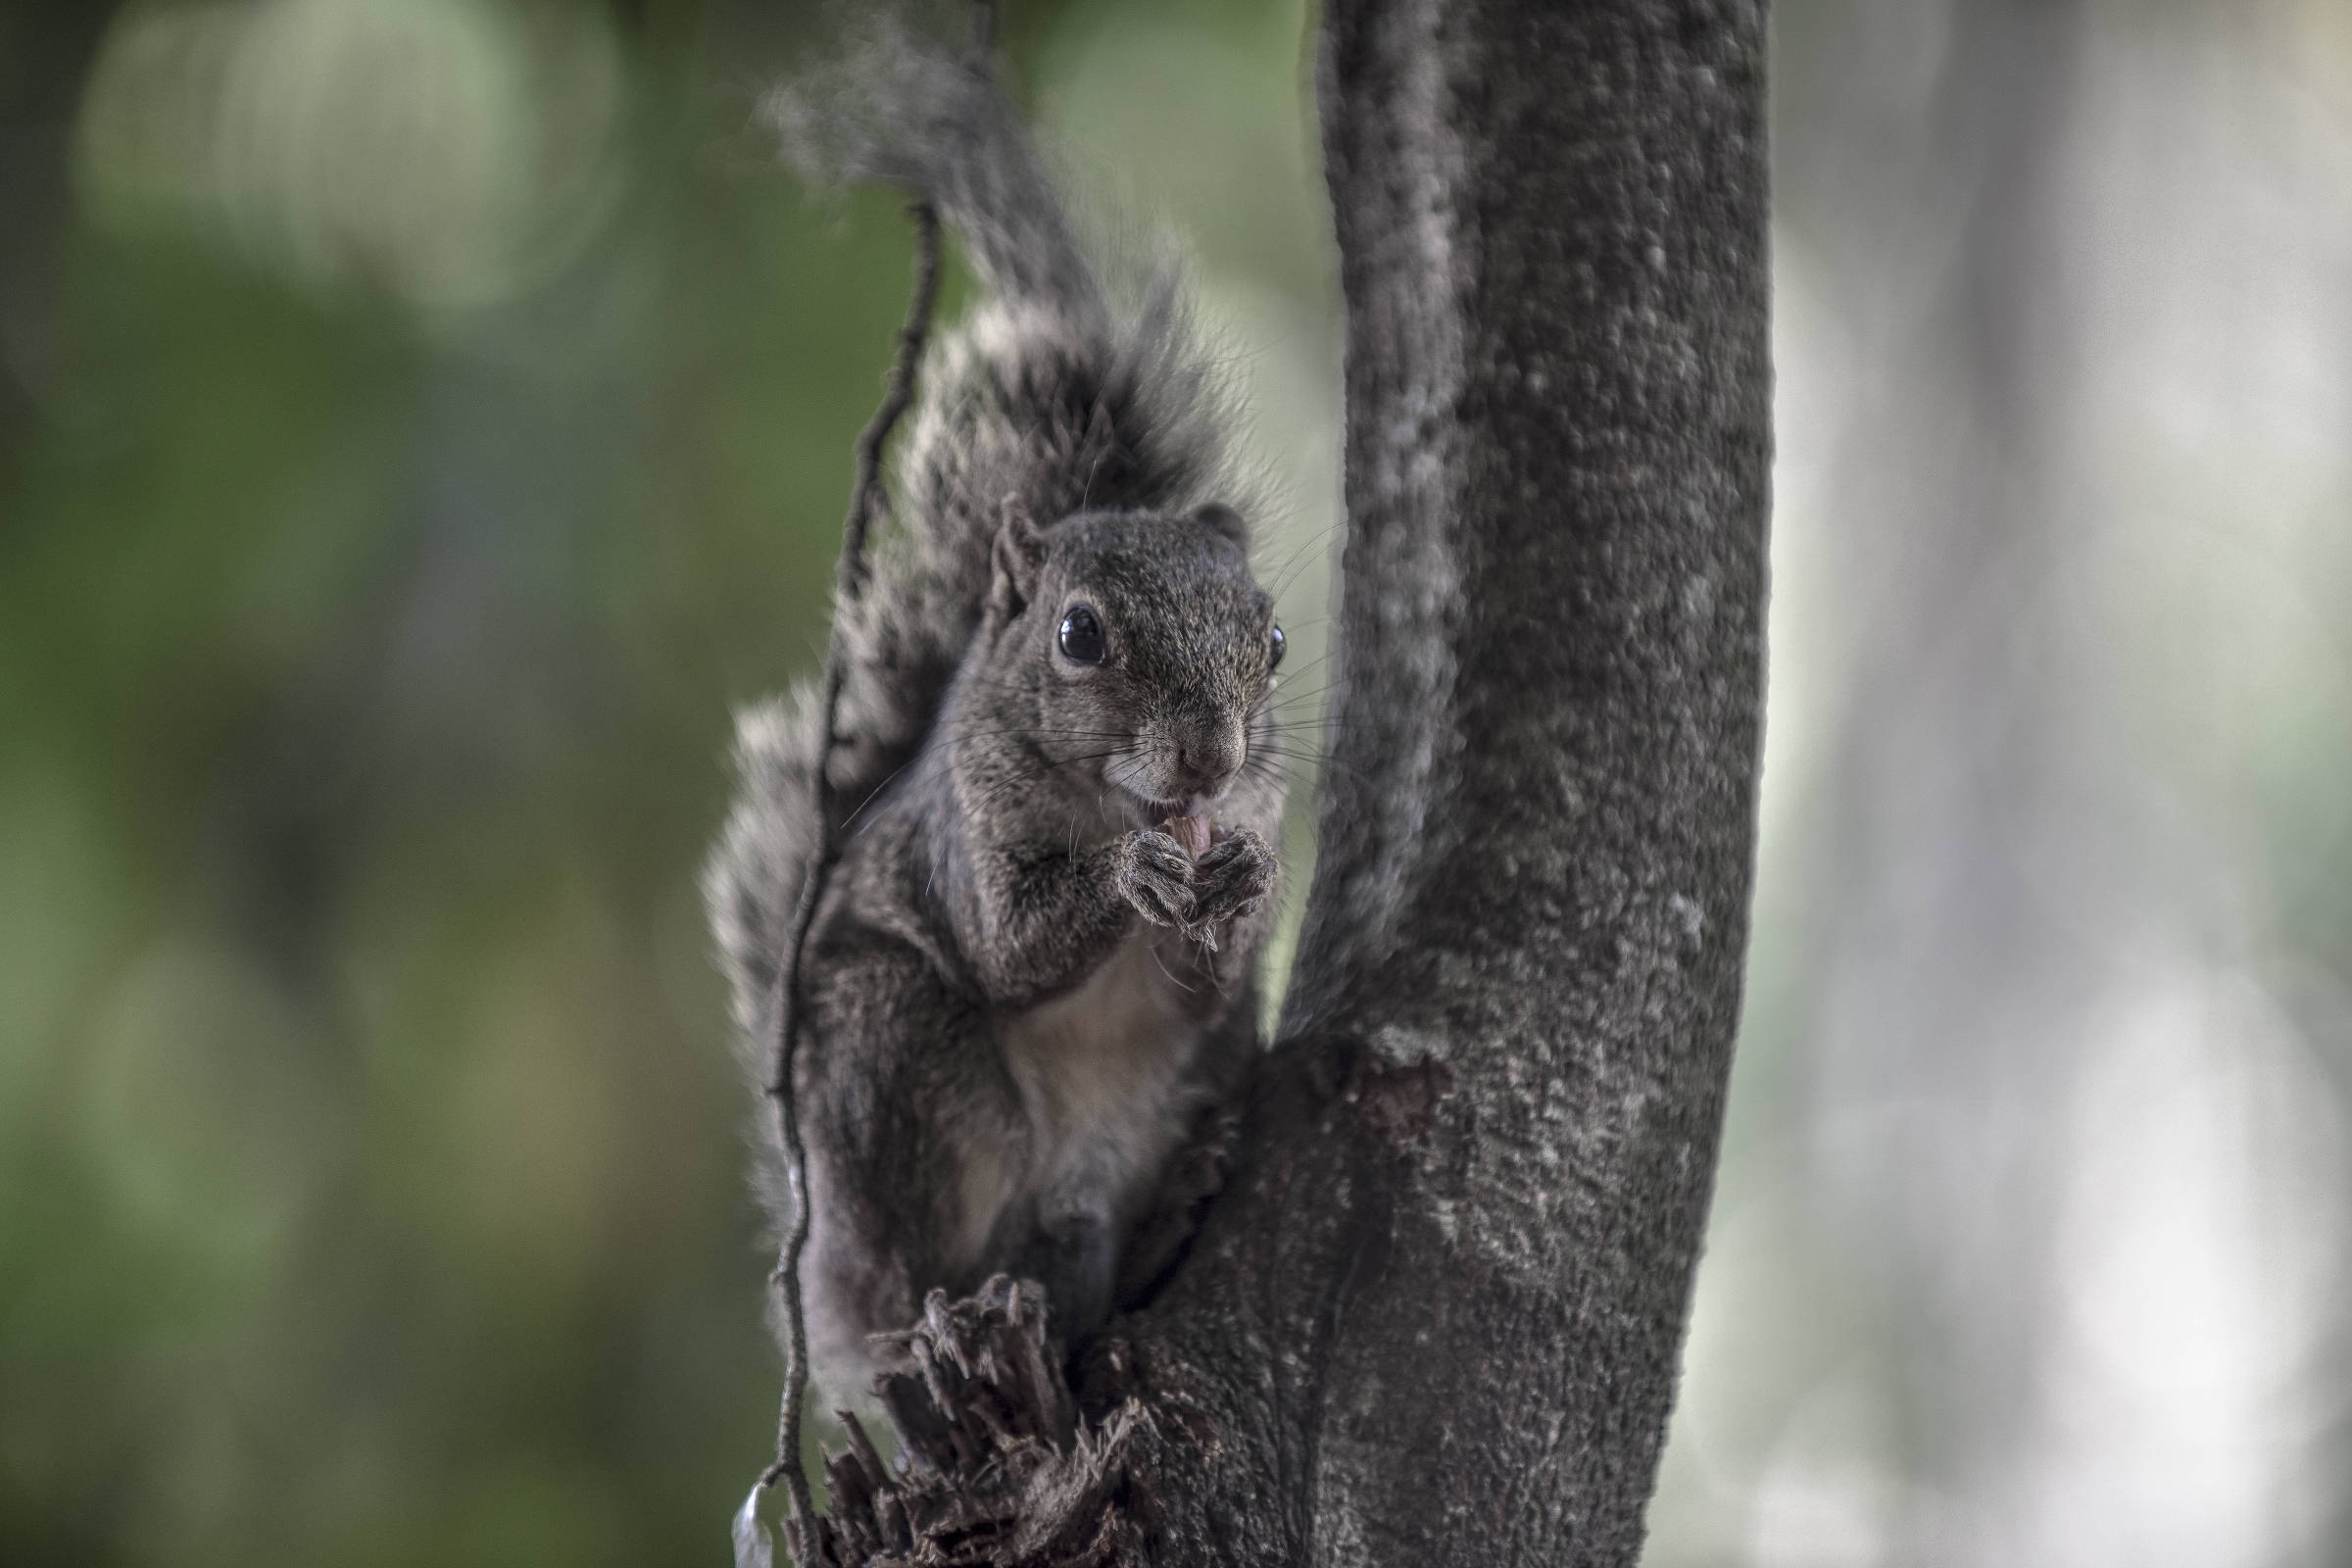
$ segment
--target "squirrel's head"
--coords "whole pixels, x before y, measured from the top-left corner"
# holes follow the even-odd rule
[[[1228,508],[1212,505],[1195,514],[1083,513],[1045,527],[1013,510],[997,536],[981,641],[989,650],[986,690],[973,693],[997,733],[1022,742],[1073,786],[1115,797],[1129,818],[1148,824],[1172,816],[1206,816],[1247,776],[1279,787],[1279,769],[1266,750],[1271,725],[1267,700],[1285,645],[1269,597],[1249,570],[1245,522]]]

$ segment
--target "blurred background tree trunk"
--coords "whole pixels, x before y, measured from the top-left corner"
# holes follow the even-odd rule
[[[42,394],[51,357],[57,254],[70,204],[70,159],[75,116],[93,58],[117,9],[116,0],[52,0],[47,4],[14,5],[0,22],[0,443],[11,439],[28,418]]]
[[[1909,236],[1947,222],[1956,243],[1906,336],[1887,353],[1886,440],[1904,444],[1904,460],[1860,473],[1857,514],[1883,522],[1854,541],[1868,593],[1851,606],[1855,678],[1825,815],[1838,824],[1824,873],[1842,889],[1819,992],[1825,1093],[1881,1108],[1868,1154],[1829,1173],[1879,1244],[1900,1301],[1902,1407],[1937,1413],[1908,1435],[1920,1463],[1937,1478],[1938,1514],[1912,1544],[1934,1562],[2039,1561],[2015,1505],[2042,1456],[2028,1443],[2048,1360],[2058,1212],[2038,1197],[2058,1187],[2068,1100],[2108,977],[2097,914],[2049,890],[2104,887],[2086,857],[2132,855],[2130,808],[2099,811],[2103,734],[2085,700],[2063,561],[2068,536],[2047,523],[2065,483],[2056,460],[2070,389],[2073,303],[2062,215],[2068,113],[2079,100],[2081,9],[2069,3],[1997,0],[1951,9],[1944,69],[1924,116],[1925,155],[1888,233]]]

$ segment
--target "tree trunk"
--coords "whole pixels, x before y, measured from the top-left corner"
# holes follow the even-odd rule
[[[1689,0],[1328,0],[1318,81],[1349,325],[1341,660],[1317,870],[1285,1025],[1250,1106],[1241,1167],[1168,1292],[1096,1347],[1079,1391],[1098,1442],[1039,1480],[983,1560],[1260,1564],[1633,1563],[1663,1439],[1718,1142],[1745,949],[1758,765],[1770,404],[1761,7]]]

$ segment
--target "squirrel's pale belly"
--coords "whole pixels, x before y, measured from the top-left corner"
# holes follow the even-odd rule
[[[1005,1205],[1032,1198],[1044,1216],[1091,1211],[1115,1222],[1128,1219],[1182,1138],[1200,1096],[1191,1069],[1218,1008],[1201,1006],[1200,980],[1177,978],[1191,964],[1176,935],[1147,928],[1136,931],[1076,989],[1000,1024],[1000,1041],[1007,1070],[1018,1089],[1030,1135],[1025,1168],[970,1172],[965,1217],[978,1244]]]

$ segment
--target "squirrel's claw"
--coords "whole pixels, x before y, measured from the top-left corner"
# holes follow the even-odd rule
[[[1243,828],[1213,845],[1192,867],[1193,911],[1185,933],[1213,952],[1219,948],[1219,933],[1228,922],[1254,913],[1273,884],[1276,864],[1272,850],[1258,834]]]
[[[1152,830],[1138,830],[1125,836],[1124,855],[1115,876],[1119,892],[1138,912],[1154,924],[1188,929],[1196,918],[1197,897],[1193,882],[1193,861],[1184,849],[1170,835]]]

